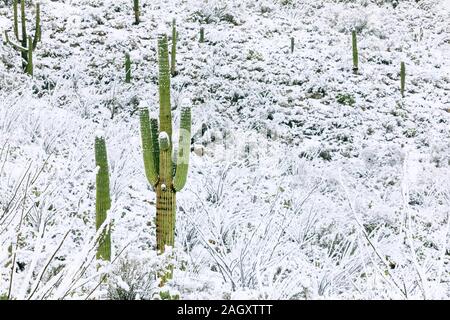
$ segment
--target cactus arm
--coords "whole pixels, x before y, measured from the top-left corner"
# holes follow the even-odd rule
[[[171,75],[174,76],[175,76],[176,72],[176,51],[177,39],[176,22],[175,17],[172,22],[172,38],[171,57]]]
[[[14,34],[17,40],[19,40],[18,25],[18,0],[14,0],[13,5],[13,10],[14,28]]]
[[[175,177],[176,173],[177,164],[178,150],[178,149],[175,145],[172,151],[172,176]]]
[[[28,51],[28,49],[22,46],[11,41],[8,35],[8,32],[6,31],[4,31],[5,41],[15,49],[19,51]]]
[[[105,220],[107,216],[107,213],[111,206],[110,192],[109,171],[108,167],[107,154],[104,137],[97,135],[95,139],[95,161],[97,169],[98,169],[96,177],[96,229],[98,230]],[[110,261],[111,255],[110,233],[109,227],[101,237],[97,253],[97,259],[101,259]]]
[[[172,135],[172,121],[171,114],[170,91],[170,74],[168,54],[168,47],[167,36],[164,34],[160,34],[158,37],[158,48],[159,70],[159,89],[160,109],[159,113],[160,125],[160,132],[166,132],[170,140]]]
[[[41,39],[41,34],[40,15],[40,5],[38,2],[36,5],[36,24],[34,37],[33,42],[33,47],[32,45],[33,50],[36,49],[37,44]]]
[[[158,135],[158,120],[155,118],[150,118],[150,124],[151,136],[153,147],[153,158],[155,170],[156,173],[159,173],[159,158],[160,152],[159,148]]]
[[[28,36],[28,49],[27,51],[28,55],[27,62],[26,71],[28,75],[33,76],[33,49],[32,51],[33,42],[31,36]]]
[[[170,140],[166,132],[161,132],[159,135],[158,140],[159,144],[160,152],[166,151],[169,149],[170,145]]]
[[[22,47],[27,48],[27,40],[28,40],[26,28],[25,4],[25,1],[21,1],[21,8],[20,6],[21,14],[21,31],[22,35],[21,42]],[[22,68],[26,73],[27,71],[28,64],[27,61],[28,57],[27,52],[23,51],[21,51],[22,63]]]
[[[181,112],[180,129],[179,138],[178,153],[176,159],[176,168],[175,175],[173,183],[173,187],[177,192],[181,190],[184,186],[186,182],[188,170],[189,162],[190,147],[191,133],[191,108],[185,107]]]
[[[163,131],[159,134],[158,138],[160,154],[160,180],[161,184],[166,185],[164,189],[172,185],[172,172],[173,168],[172,163],[171,141],[167,133]]]
[[[356,73],[358,70],[358,54],[357,43],[356,32],[354,29],[352,32],[352,46],[353,64],[353,71]]]
[[[154,153],[155,149],[154,141],[156,140],[152,136],[153,134],[149,118],[149,113],[147,108],[142,108],[140,112],[140,127],[142,144],[144,165],[146,175],[149,183],[154,187],[158,182],[158,172],[156,168],[155,161],[155,157]]]
[[[22,46],[25,47],[27,42],[26,22],[25,9],[25,1],[21,1],[21,23],[22,41]]]

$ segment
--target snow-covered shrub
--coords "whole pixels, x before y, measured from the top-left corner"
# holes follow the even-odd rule
[[[149,261],[145,261],[129,256],[125,256],[120,258],[117,264],[110,273],[108,277],[107,295],[108,299],[117,300],[136,300],[143,299],[145,300],[154,298],[154,294],[157,294],[158,285],[156,271],[154,264]]]
[[[241,22],[241,18],[239,17],[238,10],[234,2],[226,2],[218,0],[210,0],[199,4],[197,8],[191,16],[191,20],[206,24],[222,22],[226,22],[235,25],[239,25]],[[237,5],[240,6],[240,4]]]

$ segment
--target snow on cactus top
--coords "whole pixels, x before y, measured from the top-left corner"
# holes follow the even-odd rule
[[[105,131],[101,129],[97,129],[94,134],[96,138],[103,139],[105,138]]]
[[[164,131],[163,131],[159,133],[158,138],[161,142],[161,140],[167,140],[168,142],[169,138],[168,134]]]
[[[166,24],[164,23],[159,23],[157,28],[156,31],[156,32],[158,36],[163,35],[167,35],[168,31],[168,28]]]

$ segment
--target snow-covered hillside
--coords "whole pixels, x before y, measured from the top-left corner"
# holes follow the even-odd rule
[[[22,72],[19,53],[4,42],[0,44],[0,298],[143,299],[160,298],[157,275],[161,267],[173,262],[175,275],[165,288],[182,299],[424,299],[450,299],[450,0],[141,0],[141,24],[134,25],[133,0],[41,0],[42,38],[34,53],[34,78]],[[164,26],[171,42],[170,23],[175,17],[179,34],[177,50],[177,75],[172,78],[172,109],[174,128],[178,128],[181,101],[188,98],[192,104],[192,147],[187,185],[177,196],[176,247],[163,255],[156,255],[155,226],[155,195],[145,178],[139,129],[139,106],[158,112],[157,30]],[[95,261],[95,184],[94,137],[98,129],[105,131],[111,177],[112,263],[108,264]],[[12,1],[0,1],[0,31],[12,30]],[[358,34],[359,73],[353,74],[351,32],[355,28]],[[125,84],[124,55],[129,51],[132,63],[132,82]],[[400,62],[406,65],[405,97],[400,95]],[[33,30],[34,6],[31,0],[27,4],[28,30]],[[205,28],[205,43],[198,43],[200,26]],[[294,40],[294,53],[290,52],[291,36]],[[104,273],[109,275],[104,283],[99,280]]]

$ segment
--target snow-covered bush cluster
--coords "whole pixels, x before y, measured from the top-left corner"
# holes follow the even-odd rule
[[[133,0],[41,0],[42,39],[34,53],[34,78],[22,73],[19,54],[9,46],[0,44],[0,299],[161,299],[158,276],[165,265],[174,265],[174,275],[165,288],[172,298],[199,299],[269,298],[274,299],[407,299],[411,298],[448,299],[450,295],[450,35],[448,27],[450,8],[449,0],[392,1],[272,0],[217,1],[209,0],[141,0],[141,24],[134,25]],[[187,186],[177,197],[176,247],[162,255],[155,254],[155,197],[144,175],[137,109],[142,106],[158,111],[156,36],[159,24],[168,27],[175,16],[178,30],[177,75],[171,80],[174,123],[178,123],[182,99],[192,101],[192,150]],[[107,263],[96,261],[94,136],[99,128],[105,132],[111,177],[112,261]],[[12,29],[12,4],[0,1],[0,31]],[[354,28],[358,31],[359,74],[352,73],[351,32]],[[130,84],[124,83],[124,52],[130,52],[133,79]],[[400,97],[400,61],[406,64],[405,98]],[[205,43],[198,43],[200,26],[205,28]],[[295,39],[295,51],[290,54],[290,37]]]

